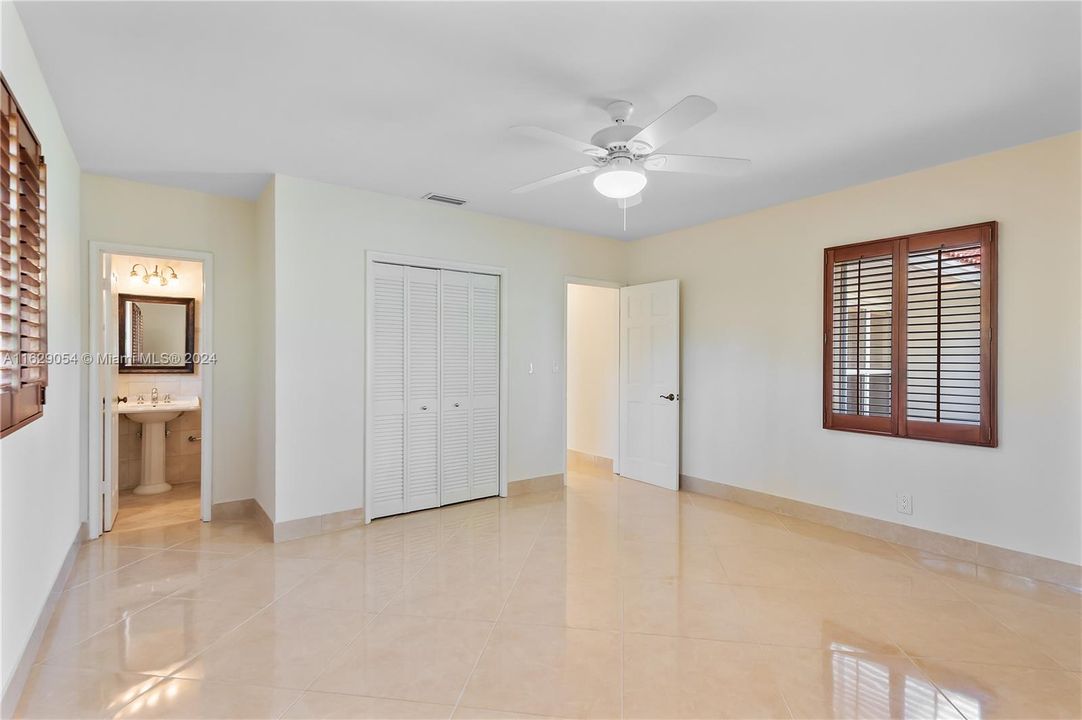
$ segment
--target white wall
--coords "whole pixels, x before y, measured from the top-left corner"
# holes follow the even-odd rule
[[[679,277],[683,289],[682,473],[1071,562],[1082,561],[1080,415],[1080,135],[1075,133],[639,241],[631,247],[631,276],[637,282]],[[987,220],[999,220],[999,449],[990,449],[830,431],[821,429],[822,295],[823,247]],[[896,514],[896,492],[913,493],[914,516]]]
[[[276,363],[275,358],[275,233],[274,178],[261,193],[256,205],[256,242],[254,270],[258,296],[255,319],[256,329],[256,356],[253,360],[256,409],[255,467],[256,475],[255,498],[269,518],[275,518],[275,413],[276,405],[275,382]]]
[[[619,441],[619,290],[615,288],[571,284],[567,291],[567,449],[615,460]]]
[[[214,258],[213,289],[213,348],[218,360],[214,370],[213,489],[215,503],[255,497],[255,473],[256,401],[256,328],[253,320],[266,289],[259,286],[253,272],[256,242],[256,205],[248,201],[94,175],[82,175],[82,222],[84,243],[106,242],[210,252]]]
[[[86,367],[77,365],[53,365],[50,369],[44,416],[0,441],[0,546],[0,664],[5,691],[80,524],[81,488],[86,485],[85,404]],[[48,168],[48,211],[47,266],[49,350],[53,353],[78,353],[83,347],[87,319],[85,307],[85,259],[80,241],[80,170],[13,3],[0,2],[0,63],[5,77],[42,144]]]
[[[278,175],[275,182],[276,355],[276,521],[285,521],[363,506],[365,250],[373,250],[507,267],[510,372],[509,479],[514,480],[562,472],[565,439],[562,435],[562,378],[551,371],[554,362],[562,368],[564,277],[570,275],[616,280],[623,279],[626,248],[620,241],[584,235],[411,200]],[[529,362],[535,363],[535,374],[526,374]]]

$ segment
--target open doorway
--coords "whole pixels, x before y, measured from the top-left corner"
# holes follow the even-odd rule
[[[619,288],[614,285],[568,280],[566,287],[566,442],[568,479],[576,474],[608,477],[619,470]]]
[[[208,520],[211,500],[210,419],[211,378],[214,356],[209,342],[210,258],[198,253],[96,244],[92,249],[92,346],[99,361],[91,373],[90,394],[91,478],[88,500],[89,537],[106,532],[124,532]]]

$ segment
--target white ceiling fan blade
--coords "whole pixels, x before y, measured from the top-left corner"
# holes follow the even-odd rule
[[[664,154],[656,154],[647,158],[643,163],[645,169],[655,171],[689,173],[719,176],[732,176],[737,175],[749,168],[751,163],[750,159],[707,156]]]
[[[664,113],[630,140],[628,144],[635,153],[644,154],[656,150],[677,136],[714,113],[718,109],[714,102],[702,96],[692,95],[686,97]]]
[[[618,209],[626,209],[641,204],[643,200],[642,194],[641,192],[627,198],[617,200]]]
[[[511,192],[517,194],[528,192],[565,180],[581,175],[595,172],[598,168],[592,165],[582,167],[556,174],[522,186],[513,189]]]
[[[557,132],[534,126],[515,126],[509,129],[515,133],[543,141],[560,145],[568,149],[594,157],[604,157],[608,154],[607,150],[598,146],[583,142]]]

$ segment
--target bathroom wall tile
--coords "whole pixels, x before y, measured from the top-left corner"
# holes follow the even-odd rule
[[[135,430],[126,434],[122,433],[118,439],[118,449],[119,457],[121,461],[137,459],[141,459],[141,439]]]
[[[201,410],[195,410],[181,413],[177,418],[167,423],[167,429],[172,430],[176,430],[180,429],[187,430],[198,430],[201,426]]]
[[[171,483],[198,480],[200,468],[200,454],[182,455],[167,456],[166,461],[166,482]]]
[[[198,455],[200,451],[200,442],[189,442],[188,437],[197,433],[193,430],[182,427],[171,427],[166,437],[166,455],[167,463],[176,456],[190,455],[194,454]]]

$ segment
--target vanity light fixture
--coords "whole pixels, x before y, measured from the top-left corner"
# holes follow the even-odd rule
[[[129,276],[131,284],[138,284],[140,281],[145,284],[155,283],[163,287],[167,285],[174,286],[180,282],[177,274],[171,266],[163,266],[159,271],[159,266],[155,265],[153,272],[150,272],[146,266],[140,263],[136,263],[132,268]],[[137,268],[142,268],[142,274],[140,274]]]

